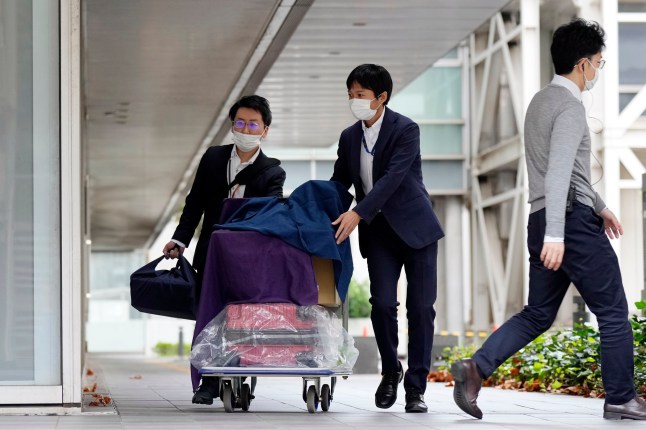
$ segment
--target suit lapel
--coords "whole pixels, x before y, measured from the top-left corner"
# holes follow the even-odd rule
[[[390,143],[390,136],[392,135],[394,128],[394,123],[395,117],[391,111],[386,107],[384,112],[384,116],[381,128],[375,146],[375,152],[373,162],[373,184],[376,182],[383,170],[381,166],[382,161],[385,149]]]
[[[362,182],[360,176],[360,159],[362,147],[362,143],[361,141],[363,132],[362,127],[360,121],[355,127],[352,134],[350,145],[350,158],[351,166],[352,182],[361,189]]]
[[[245,198],[252,195],[256,192],[256,182],[257,176],[255,179],[253,176],[245,186],[245,191],[243,195]],[[262,164],[267,157],[262,151],[262,149],[259,149],[259,153],[256,159],[253,164],[245,168],[243,171],[250,168],[257,163]]]
[[[217,178],[217,182],[226,190],[228,189],[229,171],[229,162],[231,157],[231,153],[233,149],[233,144],[222,146],[227,149],[224,149],[221,153],[221,159],[219,162],[217,168],[215,165],[213,168],[213,173]]]

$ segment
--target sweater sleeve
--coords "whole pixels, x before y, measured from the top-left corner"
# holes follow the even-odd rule
[[[572,101],[565,104],[560,112],[556,113],[553,123],[550,142],[548,165],[545,177],[545,190],[546,224],[545,236],[560,238],[564,237],[566,202],[576,155],[584,134],[586,125],[585,118],[581,113],[582,105],[577,101]]]
[[[594,209],[595,213],[599,214],[601,211],[607,207],[605,203],[599,194],[595,192],[595,196]]]

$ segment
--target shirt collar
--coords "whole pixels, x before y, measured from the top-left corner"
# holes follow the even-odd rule
[[[569,90],[572,94],[577,100],[582,101],[582,96],[581,91],[577,85],[571,80],[560,75],[555,75],[551,82],[552,84],[564,87]]]
[[[378,134],[382,125],[385,114],[386,109],[385,106],[380,116],[376,122],[370,127],[366,127],[365,122],[361,120],[362,129],[364,133],[374,134]]]
[[[240,163],[240,159],[237,153],[235,144],[234,143],[232,150],[230,158],[230,160],[239,162]],[[253,164],[258,157],[260,152],[260,148],[258,148],[258,149],[252,157],[246,162],[241,164]]]

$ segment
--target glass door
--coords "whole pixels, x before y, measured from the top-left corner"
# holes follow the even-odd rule
[[[0,0],[0,131],[0,275],[0,405],[17,404],[62,403],[61,351],[60,204],[59,40],[59,8],[57,0]]]

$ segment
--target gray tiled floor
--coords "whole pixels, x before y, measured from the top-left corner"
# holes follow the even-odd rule
[[[338,428],[367,429],[475,429],[479,430],[500,429],[593,429],[627,427],[644,427],[644,423],[629,421],[608,421],[601,418],[603,400],[548,394],[514,392],[488,388],[482,390],[479,403],[485,414],[483,421],[474,420],[462,413],[452,402],[452,389],[440,384],[430,384],[425,395],[429,410],[428,414],[404,414],[403,391],[399,400],[391,409],[381,410],[374,406],[374,391],[379,381],[379,375],[352,375],[347,381],[339,378],[330,411],[309,414],[301,396],[301,378],[259,378],[256,393],[249,412],[226,413],[219,399],[211,406],[191,405],[191,391],[186,362],[129,356],[89,356],[88,364],[96,373],[98,392],[112,396],[114,406],[86,408],[87,412],[80,415],[58,416],[0,416],[0,429],[203,429],[207,428],[228,429],[308,429],[312,430]]]

